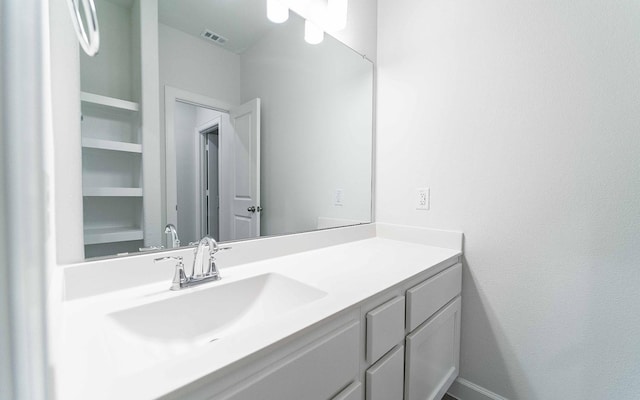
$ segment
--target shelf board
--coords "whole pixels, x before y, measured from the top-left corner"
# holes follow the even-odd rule
[[[129,101],[111,97],[96,94],[85,92],[81,92],[80,97],[82,102],[124,110],[136,112],[140,110],[139,103]]]
[[[142,145],[140,144],[116,141],[99,139],[89,138],[82,138],[82,147],[87,148],[99,149],[116,151],[136,153],[142,153]]]
[[[109,228],[87,229],[84,232],[84,245],[98,244],[127,241],[139,240],[143,240],[143,233],[142,229],[129,227],[121,227],[117,228]]]
[[[142,188],[111,187],[84,187],[83,190],[83,196],[86,197],[143,197],[143,192]]]

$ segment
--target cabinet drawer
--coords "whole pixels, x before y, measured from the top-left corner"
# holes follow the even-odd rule
[[[402,340],[404,336],[404,328],[405,324],[404,320],[405,312],[405,298],[402,296],[393,299],[385,303],[366,314],[366,358],[368,362],[372,363],[376,361],[390,350]]]
[[[458,263],[433,277],[413,287],[406,292],[407,304],[407,329],[411,332],[461,292],[462,266]]]
[[[389,400],[402,399],[404,390],[404,346],[399,346],[390,352],[370,368],[366,371],[366,400]]]
[[[337,395],[331,399],[333,400],[362,400],[363,395],[362,390],[362,386],[360,382],[354,382],[346,388]]]
[[[359,369],[359,339],[360,333],[359,322],[353,322],[330,333],[323,339],[312,343],[282,360],[273,367],[263,371],[246,380],[239,386],[220,398],[227,400],[297,400],[301,399],[314,400],[326,400],[343,388],[357,376]]]
[[[441,399],[458,374],[459,368],[460,328],[460,296],[454,300],[432,318],[409,335],[406,340],[405,400],[422,400]]]

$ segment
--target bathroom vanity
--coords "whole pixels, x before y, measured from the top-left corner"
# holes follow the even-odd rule
[[[219,253],[217,261],[222,277],[220,281],[178,291],[169,291],[173,266],[151,265],[152,254],[84,263],[64,268],[61,279],[65,284],[57,327],[56,366],[59,398],[176,399],[312,399],[411,400],[440,398],[458,375],[460,330],[461,254],[462,234],[381,224],[371,224],[232,244],[233,250]],[[184,256],[187,266],[193,249],[181,249],[171,253]],[[131,278],[123,278],[119,268],[130,268]]]
[[[355,51],[328,33],[321,46],[306,44],[301,38],[312,16],[292,11],[287,25],[268,22],[262,0],[224,1],[96,0],[102,47],[93,58],[80,51],[64,2],[50,3],[49,38],[54,175],[56,268],[48,284],[49,347],[56,399],[353,399],[382,400],[439,398],[458,374],[462,233],[373,224],[374,64],[360,48]],[[194,248],[172,248],[178,237],[164,238],[166,225],[174,226],[184,245],[210,235],[233,249],[216,254],[221,280],[171,291],[175,264],[154,262],[155,258],[183,259],[185,268],[191,266]],[[359,9],[348,18],[357,27],[375,24],[375,13]],[[374,33],[358,28],[353,43],[376,43]],[[223,34],[224,43],[210,41]]]

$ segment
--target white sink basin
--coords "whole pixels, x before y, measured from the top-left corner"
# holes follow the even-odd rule
[[[204,344],[220,339],[230,332],[249,327],[297,308],[325,296],[325,292],[293,279],[274,273],[269,273],[227,283],[222,280],[205,289],[176,293],[175,297],[135,307],[110,314],[108,318],[122,330],[143,341],[172,346],[189,347],[193,345]]]

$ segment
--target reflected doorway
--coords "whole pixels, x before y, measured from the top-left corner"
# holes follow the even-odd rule
[[[219,241],[226,241],[258,237],[260,233],[260,160],[260,99],[254,99],[238,106],[228,106],[216,100],[166,86],[165,90],[166,130],[166,221],[176,226],[182,244],[196,242],[204,236],[210,236]]]
[[[219,142],[220,118],[217,118],[201,126],[198,130],[200,137],[200,167],[199,165],[201,180],[200,186],[201,218],[201,237],[208,236],[215,238],[220,238],[219,231]]]
[[[221,240],[220,229],[220,197],[225,185],[221,183],[221,171],[229,170],[220,164],[226,160],[220,157],[220,135],[230,135],[230,122],[228,113],[199,106],[176,100],[174,107],[174,124],[176,157],[177,215],[177,227],[181,241],[185,244],[197,241],[204,236],[210,236],[217,240]]]

